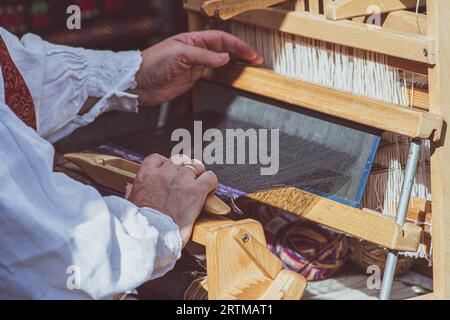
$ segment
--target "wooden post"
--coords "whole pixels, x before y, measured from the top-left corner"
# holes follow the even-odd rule
[[[319,0],[309,0],[309,11],[314,14],[318,15],[320,12],[320,7]]]
[[[450,132],[448,128],[442,132],[441,142],[433,146],[434,152],[431,159],[431,175],[433,204],[432,225],[434,284],[435,297],[439,299],[450,299]],[[428,34],[436,39],[437,49],[437,65],[429,67],[429,87],[430,111],[442,114],[447,126],[450,122],[450,42],[447,34],[450,29],[450,1],[446,0],[427,0]]]
[[[301,12],[305,11],[305,1],[307,0],[294,0],[295,4],[295,11],[297,11]]]

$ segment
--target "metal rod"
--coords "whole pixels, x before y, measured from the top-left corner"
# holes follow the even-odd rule
[[[407,216],[412,189],[420,156],[421,144],[421,140],[412,140],[410,147],[407,165],[405,170],[405,174],[402,188],[397,210],[397,214],[396,223],[403,227]],[[394,251],[390,251],[387,258],[385,270],[382,283],[381,291],[379,296],[380,300],[389,300],[390,298],[397,262],[398,252]]]

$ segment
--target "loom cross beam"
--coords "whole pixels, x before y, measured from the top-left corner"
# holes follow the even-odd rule
[[[279,4],[288,1],[286,0],[245,0],[241,1],[237,0],[211,0],[203,3],[202,10],[207,16],[211,17],[215,16],[217,18],[221,20],[228,20],[242,13],[254,10],[267,8],[271,6]]]

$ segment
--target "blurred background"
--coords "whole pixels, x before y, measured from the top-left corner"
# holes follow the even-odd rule
[[[19,36],[28,33],[36,33],[49,42],[79,47],[102,50],[112,50],[116,51],[127,50],[144,49],[172,35],[186,30],[186,22],[181,0],[0,0],[0,25]],[[168,116],[177,117],[182,115],[189,110],[189,98],[187,94],[168,105],[152,108],[142,108],[138,114],[130,114],[115,112],[111,112],[102,116],[93,124],[76,132],[66,139],[57,144],[57,148],[62,152],[76,151],[86,147],[99,144],[144,130],[151,130],[162,124]],[[66,22],[69,15],[65,12],[70,5],[78,5],[82,12],[81,30],[67,30]]]

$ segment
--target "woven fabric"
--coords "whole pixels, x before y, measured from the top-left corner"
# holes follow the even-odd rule
[[[34,103],[29,89],[23,77],[12,59],[4,41],[0,35],[0,61],[4,84],[5,96],[5,102],[14,113],[28,126],[36,130],[37,126]]]

